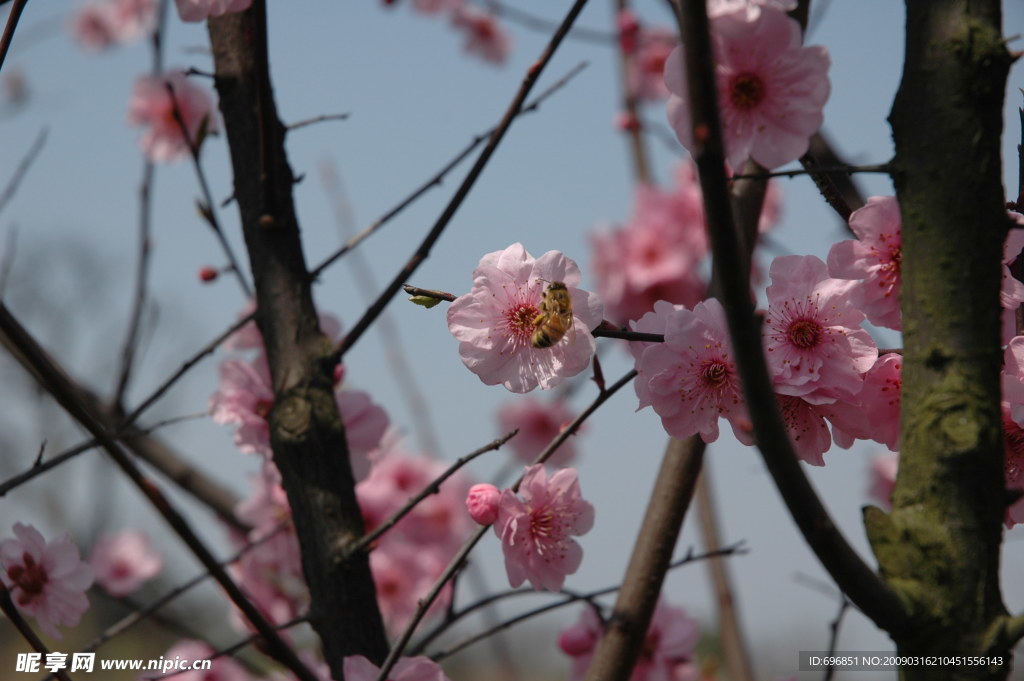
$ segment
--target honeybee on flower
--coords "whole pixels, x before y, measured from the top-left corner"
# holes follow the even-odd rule
[[[541,312],[533,321],[535,328],[531,336],[532,346],[538,348],[548,348],[559,342],[565,336],[567,332],[574,329],[572,299],[564,282],[552,282],[544,292],[540,305]]]
[[[511,391],[520,393],[553,387],[584,370],[595,350],[595,343],[590,331],[602,321],[603,307],[597,295],[578,288],[581,276],[577,264],[559,251],[550,251],[535,259],[517,242],[503,250],[485,255],[473,273],[474,283],[470,292],[457,298],[450,306],[447,315],[449,330],[460,342],[459,351],[462,362],[488,385],[502,384]],[[559,342],[574,328],[573,342]]]

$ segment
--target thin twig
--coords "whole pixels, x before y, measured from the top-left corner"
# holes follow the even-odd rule
[[[436,661],[440,661],[457,653],[474,643],[518,623],[580,600],[589,602],[601,596],[614,593],[620,589],[622,585],[615,585],[579,594],[566,590],[562,590],[563,600],[543,605],[514,617],[490,628],[476,633],[431,656]],[[409,652],[413,654],[421,654],[428,644],[449,628],[454,621],[463,618],[479,609],[508,598],[522,596],[537,596],[537,591],[531,588],[522,588],[491,595],[472,604],[453,614],[451,621],[446,620],[414,645]],[[689,550],[687,555],[671,563],[668,569],[674,569],[690,563],[744,554],[743,542],[739,542],[731,546],[695,555]]]
[[[14,626],[35,651],[39,653],[45,658],[50,652],[45,645],[24,618],[11,599],[7,586],[0,579],[0,610]],[[70,676],[62,669],[56,672],[57,677],[63,681],[72,681]]]
[[[409,285],[404,285],[403,290],[412,296],[417,297],[431,298],[442,301],[449,302],[453,302],[458,297],[453,294],[446,292],[437,290],[425,289]]]
[[[152,247],[152,189],[156,170],[154,162],[146,156],[139,190],[138,251],[136,270],[135,293],[129,318],[128,329],[121,351],[121,367],[112,403],[117,409],[122,407],[134,364],[142,318],[148,297],[149,266]],[[168,0],[162,0],[158,8],[157,23],[150,37],[152,65],[151,70],[153,78],[159,78],[163,68],[163,32],[166,22]]]
[[[416,628],[447,582],[452,579],[471,549],[490,527],[484,526],[475,531],[438,579],[428,594],[420,600],[415,613],[397,642],[392,647],[385,664],[393,665],[409,642]],[[588,408],[581,413],[571,424],[555,437],[546,449],[540,453],[534,463],[543,463],[570,436],[575,433],[585,420],[602,404],[636,376],[634,370],[627,373],[609,389],[601,392]],[[518,491],[525,474],[520,476],[510,488],[513,492]],[[388,666],[382,666],[383,673],[377,681],[384,681]]]
[[[768,179],[778,177],[792,178],[803,175],[826,174],[834,174],[847,175],[857,173],[883,173],[887,174],[892,171],[889,163],[880,163],[882,164],[819,166],[781,171],[774,171],[757,173],[735,174],[730,176],[730,180],[743,179]]]
[[[183,117],[172,85],[169,81],[165,81],[165,86],[171,98],[173,115],[187,144],[203,197],[199,205],[201,215],[214,232],[228,260],[230,266],[246,298],[252,298],[253,292],[225,235],[215,211],[213,198],[202,165],[200,155],[200,140],[192,139]]]
[[[486,0],[485,5],[496,16],[504,18],[525,28],[549,35],[558,28],[558,23],[530,13],[498,0]],[[610,46],[615,44],[616,35],[610,32],[580,27],[576,27],[569,31],[567,38],[576,41]]]
[[[633,51],[629,51],[619,28],[618,47],[622,107],[627,117],[626,133],[628,136],[635,180],[641,184],[650,184],[652,180],[648,159],[647,149],[642,127],[643,123],[639,111],[639,98],[638,93],[639,83],[635,82],[634,64],[637,58],[636,51],[638,47],[639,27],[633,43]],[[616,0],[617,12],[621,15],[629,10],[628,0]]]
[[[168,391],[183,375],[207,356],[211,354],[228,338],[248,323],[255,319],[256,311],[246,316],[241,318],[218,336],[204,346],[187,360],[132,411],[122,419],[120,426],[122,428],[133,424],[142,414]]]
[[[716,597],[719,620],[719,633],[723,654],[730,679],[737,681],[751,681],[755,679],[749,653],[740,625],[735,596],[727,566],[723,561],[717,558],[713,558],[707,563]],[[717,515],[713,495],[713,489],[710,479],[709,467],[705,465],[698,481],[697,490],[697,502],[698,518],[705,549],[709,552],[717,551],[720,542]]]
[[[0,212],[2,212],[8,203],[13,197],[21,182],[27,174],[30,167],[41,151],[44,145],[48,135],[48,128],[44,126],[37,135],[29,149],[19,162],[14,172],[1,193],[0,191]]]
[[[664,342],[664,334],[658,334],[632,331],[618,327],[608,321],[603,322],[590,332],[593,337],[604,337],[643,342]],[[453,294],[439,290],[425,289],[409,285],[404,285],[402,290],[414,297],[427,298],[447,302],[453,302],[458,297]]]
[[[14,268],[18,232],[17,225],[12,225],[8,233],[2,259],[0,262],[0,300],[3,300],[7,282],[11,272]]]
[[[435,224],[406,264],[396,275],[387,287],[341,342],[335,352],[335,358],[339,361],[380,314],[402,285],[429,256],[431,249],[449,223],[487,165],[507,131],[522,109],[530,92],[544,70],[585,4],[587,0],[576,0],[559,28],[553,36],[539,59],[531,65],[501,122],[489,139],[487,144]]]
[[[351,113],[332,114],[324,114],[290,124],[286,128],[287,131],[293,131],[306,126],[328,121],[342,121],[348,119]]]
[[[13,39],[13,37],[23,10],[27,4],[28,0],[13,0],[13,4],[8,17],[2,36],[0,36],[0,68],[1,70]]]
[[[840,594],[840,605],[836,617],[830,624],[830,636],[827,651],[827,659],[834,660],[834,653],[837,649],[840,626],[851,604],[849,600],[844,595]],[[831,681],[834,675],[836,668],[834,664],[828,664],[823,681]]]
[[[518,433],[518,429],[458,459],[422,490],[407,501],[404,505],[376,527],[373,531],[368,533],[348,547],[345,554],[346,558],[366,549],[385,533],[393,527],[419,504],[422,500],[431,495],[438,493],[441,484],[461,468],[476,458],[488,452],[497,450]]]
[[[83,452],[99,445],[95,439],[91,439],[67,450],[45,461],[38,460],[27,470],[8,479],[0,484],[0,497],[4,496],[11,490]]]
[[[461,151],[438,172],[381,217],[347,242],[338,250],[310,271],[310,277],[315,280],[320,273],[366,238],[374,233],[430,189],[441,185],[443,178],[466,158],[481,144],[488,140],[498,130],[496,126],[474,138],[469,145]],[[576,66],[516,114],[519,115],[536,112],[544,101],[563,87],[587,66],[585,61]]]
[[[138,249],[136,270],[135,293],[129,319],[128,330],[120,353],[121,367],[112,403],[118,407],[122,405],[132,372],[142,316],[148,297],[148,278],[151,249],[152,204],[151,200],[152,184],[155,173],[155,164],[147,159],[144,164],[139,193]]]
[[[598,396],[567,426],[556,435],[549,444],[536,458],[531,465],[542,463],[546,462],[567,439],[576,433],[585,421],[605,402],[623,387],[633,380],[637,374],[635,368],[625,374],[609,388],[600,390]],[[510,488],[517,492],[523,479],[522,475]]]
[[[412,418],[413,428],[421,449],[430,452],[440,452],[440,443],[433,422],[430,402],[426,398],[417,378],[417,374],[402,340],[402,336],[392,316],[384,312],[378,319],[376,333],[383,348],[387,367]],[[328,195],[334,209],[335,219],[344,240],[352,237],[354,221],[351,205],[336,167],[330,160],[324,160],[319,165],[319,174],[322,186]],[[349,263],[359,294],[363,300],[372,300],[374,293],[379,287],[374,270],[363,251],[357,250],[350,254]]]

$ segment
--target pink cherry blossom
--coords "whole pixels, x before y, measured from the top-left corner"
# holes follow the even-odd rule
[[[220,387],[210,400],[211,416],[216,423],[238,425],[234,438],[236,446],[243,452],[260,454],[268,459],[272,456],[268,418],[274,402],[274,396],[266,358],[262,353],[252,363],[234,359],[225,361],[220,368]],[[357,479],[365,477],[369,469],[368,453],[379,444],[388,424],[386,412],[372,401],[367,393],[355,390],[343,389],[336,392],[336,401],[345,427],[353,472]]]
[[[449,330],[459,342],[459,352],[463,363],[487,385],[501,384],[512,392],[523,393],[538,387],[546,390],[587,369],[596,347],[590,331],[602,322],[603,308],[597,296],[578,288],[580,273],[576,263],[559,252],[549,251],[536,260],[517,242],[503,250],[485,255],[473,273],[473,286],[470,292],[458,298],[448,307],[447,318]],[[546,348],[536,348],[530,342],[543,295],[549,283],[565,282],[572,301],[573,324],[561,340]]]
[[[1024,429],[1010,416],[1009,405],[1004,402],[1002,406],[1004,435],[1004,478],[1007,489],[1017,492],[1024,493]],[[1008,507],[1004,515],[1004,523],[1008,529],[1024,522],[1024,495]]]
[[[116,533],[104,535],[94,545],[89,562],[94,572],[96,582],[112,596],[119,598],[132,594],[145,582],[159,574],[163,566],[163,559],[161,554],[153,549],[147,536],[144,532],[136,530],[124,530]]]
[[[286,495],[281,485],[280,473],[272,461],[264,460],[259,476],[252,477],[253,490],[250,496],[236,506],[235,516],[251,528],[246,536],[235,533],[232,538],[237,548],[247,548],[229,569],[233,577],[244,589],[252,601],[269,620],[276,624],[283,624],[307,612],[309,604],[309,592],[304,580],[298,540],[291,522],[291,512]],[[231,623],[241,632],[251,631],[251,623],[234,607],[231,612]]]
[[[1024,249],[1024,215],[1013,211],[1008,211],[1010,218],[1016,223],[1017,227],[1010,230],[1004,243],[1002,277],[1000,300],[1002,306],[1008,310],[1016,311],[1019,306],[1024,303],[1024,283],[1015,278],[1010,270],[1011,266]]]
[[[894,353],[889,353],[880,357],[876,363],[864,376],[864,387],[858,397],[862,405],[867,427],[867,437],[886,446],[892,451],[899,451],[900,404],[902,380],[901,381],[902,356]]]
[[[783,11],[791,11],[797,7],[797,0],[708,0],[707,7],[708,17],[715,17],[733,13],[743,10],[751,20],[757,19],[762,7],[768,6]]]
[[[750,12],[745,6],[709,19],[716,60],[716,74],[727,162],[734,168],[740,168],[748,157],[768,168],[775,168],[798,158],[807,151],[810,137],[821,127],[824,105],[831,91],[827,73],[830,63],[826,49],[820,46],[802,47],[800,25],[774,5],[761,5],[758,12]],[[668,118],[680,141],[687,149],[694,149],[687,80],[683,65],[683,49],[677,48],[666,60],[665,83],[669,91]]]
[[[636,49],[638,42],[640,27],[639,21],[635,13],[630,8],[626,8],[619,11],[616,15],[616,23],[618,30],[618,35],[619,45],[622,52],[628,54],[632,54]]]
[[[667,59],[678,43],[676,31],[660,27],[641,29],[636,35],[636,47],[631,59],[628,80],[632,94],[641,100],[656,101],[665,99],[670,95],[664,83],[664,70]]]
[[[881,507],[887,510],[891,509],[891,496],[895,483],[899,462],[899,455],[895,452],[884,452],[873,457],[870,467],[870,486],[868,492],[869,497],[879,503]]]
[[[71,29],[73,35],[84,48],[91,50],[98,51],[120,44],[126,44],[143,37],[155,26],[156,5],[154,0],[101,0],[88,3],[77,9],[72,18]]]
[[[629,326],[630,330],[641,333],[664,334],[669,320],[678,312],[687,308],[679,304],[674,305],[663,300],[654,302],[653,309],[635,321],[630,321]],[[633,356],[634,362],[639,362],[643,354],[648,349],[660,345],[654,342],[631,341],[627,347]],[[635,383],[637,392],[642,401],[651,399],[646,389],[646,384]]]
[[[417,603],[432,587],[470,532],[471,522],[464,509],[469,483],[461,473],[456,473],[444,481],[435,493],[426,497],[378,540],[370,557],[370,563],[385,624],[391,632],[401,631],[415,611]],[[408,454],[393,444],[376,455],[370,475],[356,486],[357,498],[363,515],[366,531],[374,530],[420,492],[430,487],[446,468],[441,462],[426,456]],[[451,598],[451,588],[445,589],[432,607],[431,614],[442,612]]]
[[[860,325],[865,316],[852,305],[851,298],[857,282],[829,278],[825,263],[813,256],[781,256],[773,261],[769,273],[772,280],[766,291],[769,307],[764,333],[766,353],[777,393],[802,397],[809,402],[828,403],[839,397],[851,399],[860,392],[862,385],[861,375],[873,366],[878,356],[877,348],[871,337]]]
[[[594,520],[594,507],[582,498],[576,470],[571,468],[560,469],[549,479],[543,465],[538,464],[526,468],[518,496],[509,489],[503,490],[500,502],[498,518],[494,526],[495,532],[501,541],[510,585],[517,588],[527,579],[535,590],[561,591],[566,575],[575,573],[581,564],[583,555],[582,548],[570,537],[584,535],[592,528]]]
[[[377,454],[368,477],[357,484],[356,493],[367,530],[372,530],[397,511],[411,498],[431,485],[447,468],[443,463],[431,457],[406,453],[397,447]],[[424,546],[430,545],[450,556],[460,547],[471,527],[464,511],[464,502],[470,483],[462,474],[457,472],[443,482],[437,492],[428,496],[387,533],[384,539],[401,537],[404,541]]]
[[[493,524],[498,516],[501,493],[493,484],[481,483],[471,487],[467,495],[466,502],[467,511],[472,519],[479,524],[486,526]]]
[[[250,600],[272,624],[282,625],[306,614],[309,608],[310,596],[302,570],[299,543],[293,527],[288,523],[269,530],[252,530],[247,541],[235,541],[239,549],[247,543],[254,543],[228,568],[231,576],[245,592]],[[253,631],[251,622],[232,606],[231,621],[238,631],[248,632]]]
[[[778,395],[779,410],[798,458],[814,466],[825,466],[823,455],[831,448],[832,439],[824,418],[815,405],[801,398],[788,395]]]
[[[525,463],[532,463],[576,416],[563,401],[543,402],[526,395],[503,405],[497,415],[501,431],[507,433],[518,428],[518,432],[508,443],[517,457]],[[547,461],[552,466],[563,467],[569,464],[576,456],[576,450],[573,443],[574,435],[561,444]]]
[[[1007,403],[1012,419],[1019,425],[1024,426],[1024,336],[1016,336],[1010,340],[1004,353],[1002,380],[1003,400]]]
[[[705,230],[701,195],[694,165],[690,163],[679,166],[674,187],[670,192],[642,185],[635,190],[633,212],[627,224],[613,231],[604,230],[592,234],[593,269],[598,279],[598,288],[610,319],[620,323],[637,319],[650,310],[657,299],[693,307],[707,295],[700,266],[709,249]]]
[[[713,298],[700,303],[692,311],[682,308],[656,307],[656,314],[663,317],[665,343],[653,343],[644,348],[636,364],[638,375],[634,383],[641,409],[650,405],[661,418],[663,426],[671,436],[682,439],[699,433],[706,443],[715,441],[719,436],[718,417],[728,419],[737,438],[745,444],[752,444],[751,428],[739,380],[738,372],[726,326],[724,311],[719,302]],[[649,319],[643,326],[656,329],[658,325]]]
[[[499,65],[505,62],[512,46],[512,40],[493,13],[480,10],[468,4],[460,4],[452,11],[452,26],[465,33],[466,39],[464,49],[468,52],[476,55],[488,62]]]
[[[18,610],[35,618],[41,631],[54,638],[62,638],[56,625],[75,626],[89,606],[85,592],[93,582],[93,571],[80,557],[79,551],[68,535],[48,543],[33,526],[15,522],[13,529],[15,537],[0,542],[0,564],[4,570],[0,576]]]
[[[696,661],[695,649],[700,637],[699,624],[680,607],[670,606],[659,600],[652,617],[638,662],[630,677],[630,681],[696,681],[700,676]],[[604,631],[604,625],[592,607],[586,607],[577,623],[562,631],[558,640],[559,648],[573,659],[568,679],[576,681],[583,678],[593,656],[594,650]]]
[[[841,241],[832,246],[828,258],[829,273],[833,278],[863,280],[853,296],[853,304],[864,313],[872,324],[897,330],[901,330],[901,316],[899,304],[901,257],[901,217],[896,197],[869,197],[867,204],[850,215],[849,224],[857,239]]]
[[[199,22],[211,17],[244,11],[251,6],[253,0],[175,0],[180,18],[185,22]]]
[[[270,447],[268,418],[274,401],[274,395],[265,356],[251,363],[236,359],[226,361],[219,367],[220,387],[210,400],[211,415],[214,421],[221,424],[234,424],[239,426],[234,435],[235,445],[243,452],[261,454],[269,459],[273,455]]]
[[[99,2],[91,2],[82,6],[73,14],[70,25],[70,29],[74,37],[84,48],[94,51],[99,51],[109,48],[118,43],[114,25],[113,13],[113,7],[110,2],[103,1]]]
[[[370,555],[370,566],[376,590],[377,600],[386,628],[391,634],[396,635],[404,630],[417,610],[419,601],[427,595],[443,572],[452,555],[440,551],[438,547],[427,544],[417,544],[392,539],[381,542]],[[449,582],[427,612],[427,617],[439,615],[446,609],[451,600],[452,589]]]
[[[399,659],[387,676],[387,681],[450,681],[440,666],[426,657],[405,657]],[[379,668],[364,657],[356,655],[345,658],[343,671],[346,681],[375,681],[379,674]]]
[[[259,474],[250,476],[252,491],[249,497],[237,504],[234,510],[236,518],[251,529],[250,538],[254,539],[265,536],[279,529],[282,524],[290,521],[291,513],[287,497],[282,485],[281,475],[276,465],[270,460],[263,460]]]
[[[159,77],[148,75],[137,78],[129,104],[128,121],[131,125],[149,127],[139,142],[141,147],[149,159],[155,162],[163,162],[176,160],[188,154],[190,146],[198,143],[201,130],[210,133],[217,131],[217,118],[210,96],[206,90],[192,84],[182,71],[170,71]],[[182,128],[175,115],[175,104],[189,136],[187,141],[182,134]],[[168,87],[174,92],[173,100]]]
[[[162,657],[166,661],[180,661],[184,667],[176,669],[170,669],[154,678],[171,677],[177,681],[252,681],[253,677],[247,672],[243,666],[232,658],[227,656],[214,657],[216,651],[203,641],[185,639],[180,641],[166,651]],[[209,670],[191,670],[191,663],[212,658]],[[153,671],[139,675],[139,681],[155,677]]]
[[[840,447],[848,449],[859,439],[871,439],[872,427],[865,415],[865,411],[861,403],[863,392],[852,400],[837,399],[834,403],[813,404],[814,411],[826,419],[831,425],[833,442]],[[884,410],[887,416],[892,405],[887,402]],[[887,391],[883,390],[882,394],[887,396]]]

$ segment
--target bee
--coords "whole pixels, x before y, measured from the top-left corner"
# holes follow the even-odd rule
[[[572,300],[566,286],[563,282],[551,282],[545,291],[539,306],[541,311],[533,320],[534,329],[531,336],[531,344],[537,348],[548,348],[559,342],[567,332],[573,329],[573,317]]]

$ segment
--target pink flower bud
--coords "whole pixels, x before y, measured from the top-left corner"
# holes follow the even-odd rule
[[[482,483],[471,487],[467,495],[466,506],[470,516],[479,524],[486,526],[494,523],[498,514],[498,506],[501,493],[494,485]]]
[[[619,12],[616,19],[619,31],[619,38],[620,48],[624,53],[631,54],[636,50],[639,31],[640,27],[636,15],[628,9]]]
[[[560,634],[557,641],[558,647],[566,654],[572,657],[577,657],[592,652],[596,644],[599,634],[599,629],[581,625],[576,625],[563,630]]]

